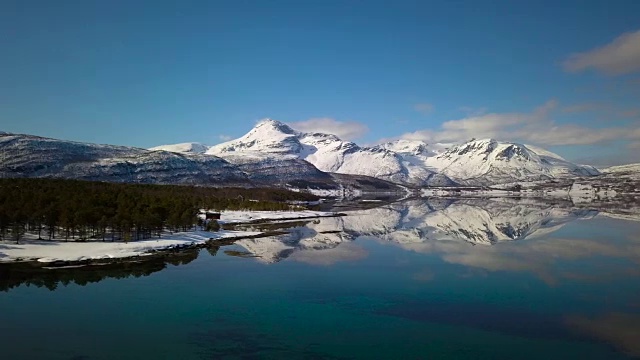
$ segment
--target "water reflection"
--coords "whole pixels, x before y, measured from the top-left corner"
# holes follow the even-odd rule
[[[569,222],[590,219],[600,214],[599,210],[564,207],[554,204],[536,201],[519,201],[512,199],[478,200],[455,200],[440,199],[432,201],[409,201],[366,210],[349,212],[347,217],[321,219],[291,228],[286,235],[236,241],[237,244],[267,263],[275,263],[287,258],[321,264],[330,264],[342,260],[356,260],[367,256],[365,251],[352,244],[355,239],[370,238],[398,245],[408,250],[426,253],[441,253],[447,261],[494,270],[531,270],[547,278],[543,271],[547,264],[544,259],[529,260],[551,253],[563,257],[573,258],[595,253],[614,255],[638,250],[633,246],[623,248],[594,241],[568,240],[560,242],[549,237]],[[545,239],[538,242],[515,246],[495,247],[490,246],[472,247],[468,245],[491,245],[526,239]]]
[[[52,268],[41,266],[35,263],[0,264],[0,291],[6,291],[22,285],[48,288],[53,291],[61,285],[76,284],[82,286],[92,283],[96,283],[106,279],[123,279],[131,277],[144,277],[165,269],[170,265],[176,266],[189,264],[198,257],[200,249],[188,249],[132,260],[127,260],[112,262],[106,262],[99,265],[87,266],[75,266]],[[205,249],[214,257],[220,247],[212,246]]]
[[[265,230],[278,235],[218,243],[211,247],[142,258],[134,262],[110,263],[98,266],[49,270],[29,264],[0,265],[0,290],[8,290],[23,284],[53,289],[71,283],[83,285],[110,278],[145,277],[134,282],[103,282],[107,288],[135,290],[140,285],[146,285],[134,296],[121,297],[120,307],[133,301],[131,313],[141,312],[139,325],[148,332],[148,317],[157,316],[158,325],[173,318],[187,321],[189,325],[175,331],[190,334],[188,345],[210,357],[270,354],[286,358],[293,344],[307,344],[334,339],[336,348],[306,349],[303,357],[328,357],[344,350],[344,338],[362,344],[360,349],[370,348],[374,337],[382,348],[422,352],[424,340],[439,337],[460,357],[459,349],[485,349],[485,359],[521,353],[523,338],[531,349],[540,347],[540,352],[528,354],[530,359],[566,353],[576,358],[589,358],[640,356],[640,237],[640,217],[632,208],[579,208],[570,203],[510,199],[410,201],[347,211],[347,217],[247,225],[247,229]],[[191,328],[193,319],[208,318],[207,323]],[[88,286],[79,292],[85,296],[101,286]],[[69,286],[68,298],[75,299],[79,289]],[[147,277],[171,266],[191,264]],[[52,300],[66,291],[46,292]],[[180,318],[176,306],[187,314]],[[46,298],[41,294],[32,301]],[[111,295],[104,302],[113,302]],[[159,308],[146,309],[153,304]]]
[[[439,256],[447,262],[488,271],[515,271],[532,273],[549,284],[554,284],[560,279],[595,281],[605,281],[618,276],[634,276],[640,273],[640,237],[628,237],[609,242],[591,238],[561,238],[553,235],[567,224],[579,220],[588,220],[603,216],[628,220],[640,220],[640,212],[636,213],[629,209],[606,209],[576,208],[570,203],[512,199],[441,199],[405,201],[372,208],[347,211],[348,216],[309,220],[240,225],[241,230],[265,231],[278,235],[216,243],[205,250],[214,257],[221,247],[234,244],[233,248],[223,251],[228,256],[254,258],[263,263],[272,264],[286,259],[316,265],[330,265],[344,261],[358,261],[366,258],[369,252],[356,241],[366,239],[394,245],[408,251]],[[31,264],[0,264],[0,290],[5,290],[23,283],[54,288],[56,282],[84,284],[106,278],[121,278],[131,276],[143,276],[162,270],[169,264],[189,263],[198,257],[198,249],[147,257],[132,261],[108,263],[95,267],[66,268],[53,271]],[[629,261],[608,264],[607,268],[595,273],[579,267],[559,270],[554,265],[586,258],[593,255],[621,258]],[[415,276],[416,281],[427,281],[435,276],[428,270]]]
[[[640,299],[634,285],[640,276],[640,213],[631,208],[576,208],[572,204],[508,199],[413,201],[348,213],[347,217],[324,219],[293,228],[287,235],[255,239],[242,240],[235,243],[265,263],[272,264],[286,259],[316,265],[330,265],[342,261],[360,261],[370,255],[358,240],[367,239],[415,253],[436,256],[446,263],[463,266],[471,276],[494,273],[531,274],[551,288],[573,288],[580,283],[591,284],[589,291],[576,287],[566,300],[569,307],[580,304],[590,310],[588,314],[559,315],[524,311],[511,313],[506,309],[488,304],[462,304],[454,302],[431,303],[422,298],[418,303],[405,302],[383,309],[381,314],[420,321],[462,325],[529,337],[580,339],[585,336],[611,345],[630,356],[640,356],[640,317],[637,304]],[[412,273],[413,280],[420,283],[430,282],[439,276],[437,270],[428,268]],[[579,221],[581,226],[567,232],[562,231],[565,226]]]

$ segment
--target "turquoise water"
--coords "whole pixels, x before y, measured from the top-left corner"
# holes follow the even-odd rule
[[[538,359],[542,358],[621,359],[640,357],[640,222],[617,219],[615,214],[536,203],[457,201],[395,203],[376,209],[351,212],[348,217],[297,223],[289,234],[270,238],[245,240],[224,247],[189,251],[140,263],[91,268],[47,270],[18,266],[0,268],[4,292],[0,292],[0,347],[3,359],[455,359]]]

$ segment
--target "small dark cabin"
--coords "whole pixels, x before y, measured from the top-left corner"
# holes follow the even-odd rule
[[[205,215],[205,219],[208,220],[219,220],[221,216],[221,214],[217,212],[206,212]]]

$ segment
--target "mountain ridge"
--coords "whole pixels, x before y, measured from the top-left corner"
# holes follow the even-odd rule
[[[490,139],[471,140],[458,145],[430,144],[416,140],[398,140],[373,146],[361,146],[353,142],[341,140],[337,135],[315,132],[299,132],[284,123],[269,118],[258,123],[242,137],[209,147],[199,143],[184,143],[158,146],[150,149],[109,145],[102,145],[60,140],[28,135],[0,133],[0,145],[3,157],[0,172],[4,176],[55,177],[81,178],[86,180],[200,184],[208,184],[219,180],[219,186],[250,184],[272,185],[305,189],[305,185],[320,189],[343,189],[340,184],[376,184],[372,189],[400,189],[397,184],[414,188],[418,187],[481,186],[591,177],[602,173],[594,167],[572,163],[558,155],[539,147]]]
[[[354,176],[340,176],[320,171],[312,165],[303,160],[291,158],[276,159],[263,157],[252,159],[243,158],[230,161],[213,155],[153,150],[132,147],[95,144],[55,139],[31,135],[2,133],[0,137],[0,177],[62,178],[93,181],[212,186],[275,186],[297,190],[305,190],[344,194],[356,194],[369,191],[406,192],[402,187],[379,179]]]
[[[303,133],[293,130],[290,126],[275,120],[268,119],[260,122],[246,134],[240,138],[222,143],[211,147],[206,153],[224,158],[232,154],[237,154],[254,157],[256,153],[299,158],[308,161],[322,171],[349,174],[370,176],[393,182],[419,186],[453,186],[457,184],[449,178],[423,168],[412,167],[405,164],[403,158],[395,152],[379,147],[362,147],[350,141],[344,141],[335,135],[316,132]]]
[[[398,140],[368,147],[345,141],[332,134],[298,132],[286,124],[272,119],[267,119],[260,122],[242,137],[210,147],[205,153],[224,158],[232,154],[238,156],[254,156],[258,154],[273,156],[293,157],[306,160],[322,171],[370,176],[398,183],[419,186],[454,186],[458,184],[479,186],[524,181],[535,181],[566,177],[594,176],[601,174],[595,167],[571,163],[558,155],[539,147],[491,139],[471,140],[462,144],[448,146],[441,144],[430,145],[422,141],[408,140]]]

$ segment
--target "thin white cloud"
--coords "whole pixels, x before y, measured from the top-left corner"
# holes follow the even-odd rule
[[[466,141],[472,138],[492,138],[500,140],[515,141],[544,145],[587,145],[620,139],[633,140],[640,140],[640,128],[626,127],[592,128],[574,124],[559,124],[551,119],[551,114],[560,106],[556,100],[551,100],[529,113],[492,113],[443,122],[439,129],[425,129],[403,134],[398,138],[412,140],[420,140],[430,143],[457,143]]]
[[[352,262],[364,259],[370,255],[368,251],[360,246],[352,243],[344,243],[334,248],[321,250],[303,250],[295,253],[289,258],[295,261],[307,263],[307,264],[328,266],[340,262]]]
[[[587,145],[605,142],[624,138],[628,136],[628,129],[620,127],[606,128],[599,129],[589,128],[578,125],[554,125],[548,128],[542,129],[529,128],[534,132],[527,134],[521,134],[523,138],[534,143],[548,145]]]
[[[428,115],[433,112],[434,108],[433,104],[427,103],[418,103],[413,106],[414,110],[424,115]]]
[[[563,64],[565,70],[571,72],[578,72],[590,69],[594,69],[609,75],[618,75],[632,73],[640,70],[640,30],[634,32],[626,33],[618,37],[608,44],[588,51],[571,55]]]
[[[232,139],[232,137],[228,135],[220,134],[222,135],[218,135],[218,139],[222,141],[228,141]]]
[[[292,128],[302,132],[319,132],[333,134],[344,140],[353,140],[361,137],[369,131],[368,125],[353,121],[345,122],[338,121],[332,118],[313,118],[308,120],[288,123]]]

